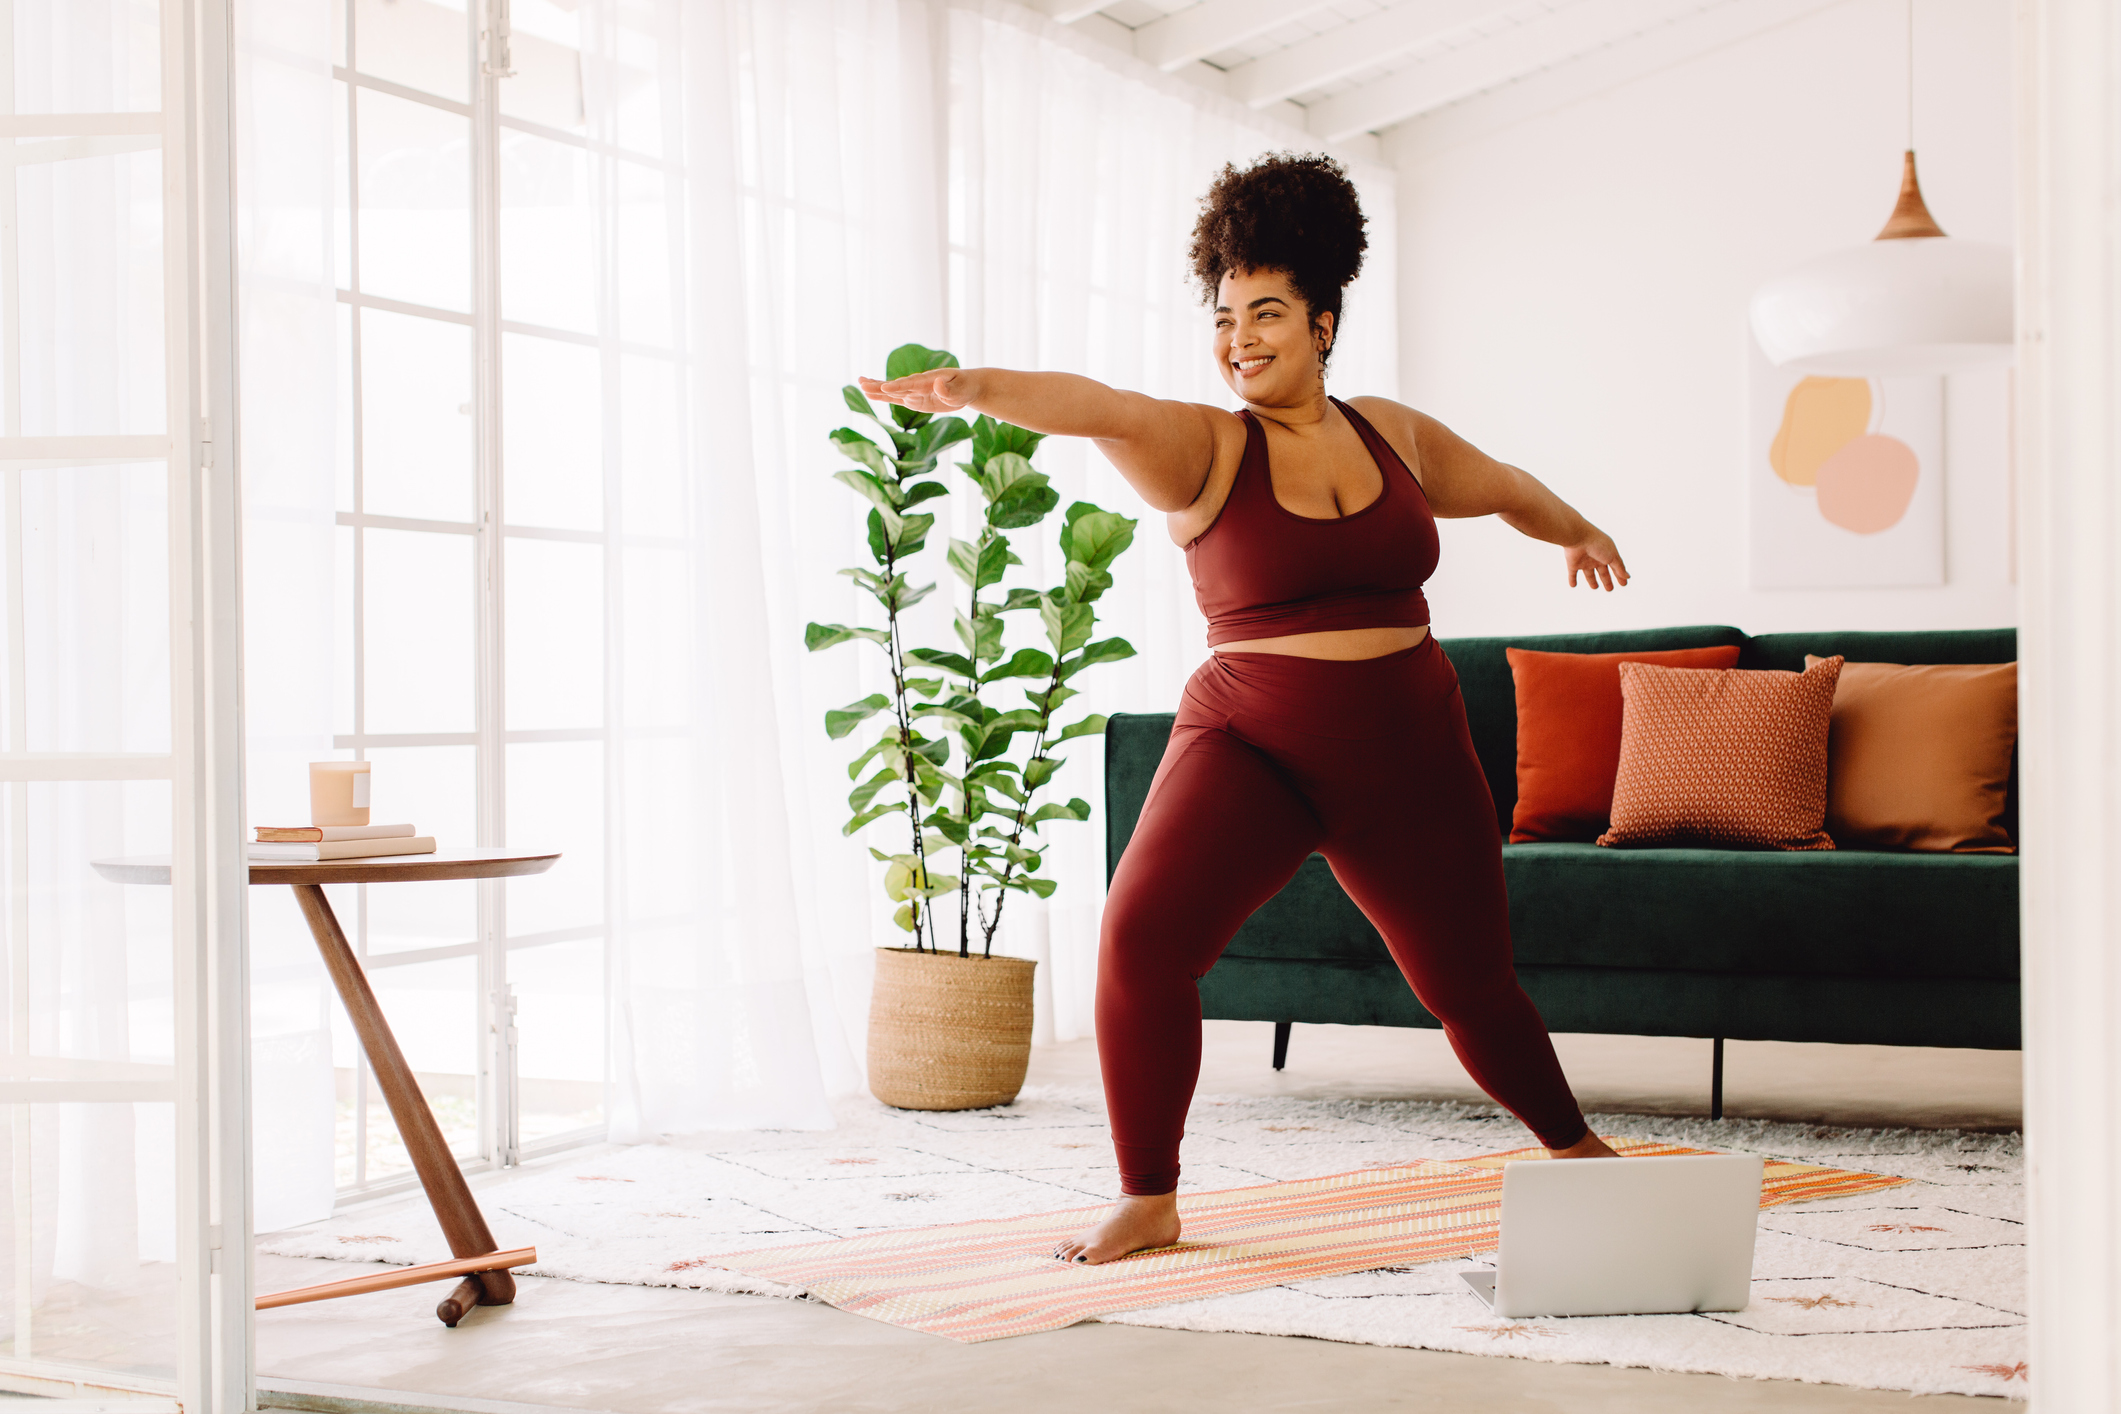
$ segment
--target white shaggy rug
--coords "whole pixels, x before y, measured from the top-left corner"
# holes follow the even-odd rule
[[[1946,1131],[1866,1130],[1635,1116],[1594,1116],[1598,1131],[1910,1177],[1917,1183],[1861,1196],[1763,1210],[1751,1306],[1734,1314],[1499,1320],[1462,1286],[1456,1272],[1491,1259],[1390,1268],[1109,1315],[1104,1321],[1140,1326],[1306,1336],[1337,1341],[1896,1389],[2022,1397],[2026,1389],[2022,1153],[2019,1137]],[[841,1103],[837,1130],[716,1132],[568,1160],[480,1188],[479,1199],[501,1247],[536,1245],[541,1259],[527,1274],[799,1297],[802,1293],[710,1266],[712,1254],[838,1236],[1084,1206],[1117,1192],[1100,1095],[1091,1090],[1031,1086],[1012,1106],[942,1115],[891,1110],[865,1096]],[[1456,1105],[1203,1096],[1194,1102],[1182,1189],[1222,1189],[1432,1158],[1462,1159],[1530,1143],[1506,1113]],[[281,1255],[405,1263],[440,1260],[450,1255],[421,1197],[264,1238],[260,1250]]]

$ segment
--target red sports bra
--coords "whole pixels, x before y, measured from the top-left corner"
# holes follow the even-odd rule
[[[1355,409],[1332,399],[1363,440],[1383,475],[1381,494],[1362,510],[1338,518],[1314,518],[1289,512],[1274,496],[1265,431],[1259,420],[1246,410],[1247,442],[1237,474],[1217,519],[1185,548],[1200,609],[1208,620],[1208,644],[1332,630],[1428,625],[1430,613],[1421,587],[1439,563],[1439,544],[1434,518],[1418,481],[1390,446]]]

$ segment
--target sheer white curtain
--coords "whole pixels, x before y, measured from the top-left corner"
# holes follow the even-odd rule
[[[1206,317],[1184,280],[1183,249],[1198,197],[1221,164],[1306,140],[1082,41],[1004,0],[580,0],[582,119],[594,216],[580,230],[585,289],[609,311],[596,384],[580,388],[614,537],[602,601],[610,740],[600,845],[607,892],[612,1135],[625,1141],[708,1127],[828,1125],[830,1096],[859,1087],[873,947],[896,942],[863,839],[841,838],[849,745],[825,739],[823,712],[881,687],[880,662],[856,646],[805,654],[806,621],[860,621],[865,606],[837,569],[866,562],[860,508],[830,474],[843,465],[826,436],[849,419],[837,390],[908,340],[952,348],[965,361],[1078,371],[1154,394],[1229,403],[1206,353]],[[314,88],[330,74],[319,0],[252,0],[258,49],[247,84],[245,366],[252,781],[288,780],[329,742],[333,646],[330,458],[334,392],[329,215],[329,123]],[[1144,520],[1102,611],[1140,656],[1086,676],[1091,710],[1168,710],[1205,644],[1178,553],[1103,460],[1056,440],[1038,458],[1068,501],[1084,498]],[[330,1183],[324,1001],[299,924],[254,899],[260,1049],[279,1070],[259,1106],[287,1120],[271,1161],[260,1143],[263,1200],[313,1208]],[[1095,739],[1081,743],[1057,787],[1099,807],[1090,825],[1051,827],[1060,891],[1050,908],[1013,897],[1004,946],[1045,959],[1041,1036],[1086,1033],[1103,871],[1101,762]],[[1334,385],[1353,392],[1393,387],[1389,176],[1363,168],[1375,272],[1351,295]],[[1015,537],[1026,561],[1015,582],[1047,583],[1054,525]],[[938,594],[916,633],[947,642],[948,606]],[[644,339],[676,360],[628,352]]]
[[[1156,396],[1235,406],[1209,352],[1210,318],[1186,272],[1185,253],[1201,196],[1226,161],[1241,165],[1269,150],[1314,148],[1306,137],[1144,65],[1115,59],[1094,42],[1001,0],[963,0],[949,12],[949,146],[955,175],[949,202],[951,347],[968,363],[1073,371]],[[1041,447],[1037,465],[1053,477],[1064,507],[1080,498],[1140,520],[1134,544],[1114,566],[1115,586],[1100,603],[1100,636],[1125,636],[1139,656],[1084,673],[1077,708],[1109,713],[1173,711],[1183,682],[1208,651],[1182,554],[1114,469],[1085,442],[1052,440]],[[1050,825],[1048,869],[1061,885],[1049,903],[1018,896],[1009,902],[1012,951],[1042,958],[1041,1040],[1088,1036],[1105,868],[1102,738],[1077,742],[1053,789],[1091,801],[1095,812],[1088,826]],[[1367,269],[1348,294],[1328,385],[1340,396],[1397,392],[1394,191],[1388,168],[1351,163],[1370,224]],[[1012,539],[1026,561],[1017,583],[1050,585],[1061,572],[1051,528]]]
[[[333,480],[338,431],[337,316],[333,278],[332,0],[246,0],[237,10],[240,418],[244,508],[245,659],[248,815],[256,823],[308,819],[306,762],[333,757],[332,692],[336,649]],[[329,1024],[330,991],[314,943],[288,889],[259,888],[250,893],[249,941],[252,961],[253,1137],[257,1231],[268,1231],[328,1214],[332,1205],[335,1097]]]

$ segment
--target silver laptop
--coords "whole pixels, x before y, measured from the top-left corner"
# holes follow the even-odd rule
[[[1748,1303],[1764,1163],[1754,1156],[1686,1155],[1665,1157],[1517,1161],[1504,1166],[1500,1246],[1495,1270],[1462,1271],[1462,1278],[1498,1315],[1510,1317],[1642,1314],[1740,1310]]]

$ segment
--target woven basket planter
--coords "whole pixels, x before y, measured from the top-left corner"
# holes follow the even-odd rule
[[[955,954],[879,948],[868,1031],[868,1073],[871,1092],[888,1106],[918,1110],[966,1110],[1006,1104],[1015,1098],[1026,1076],[1032,1036],[1034,961],[1009,957],[961,958]]]

